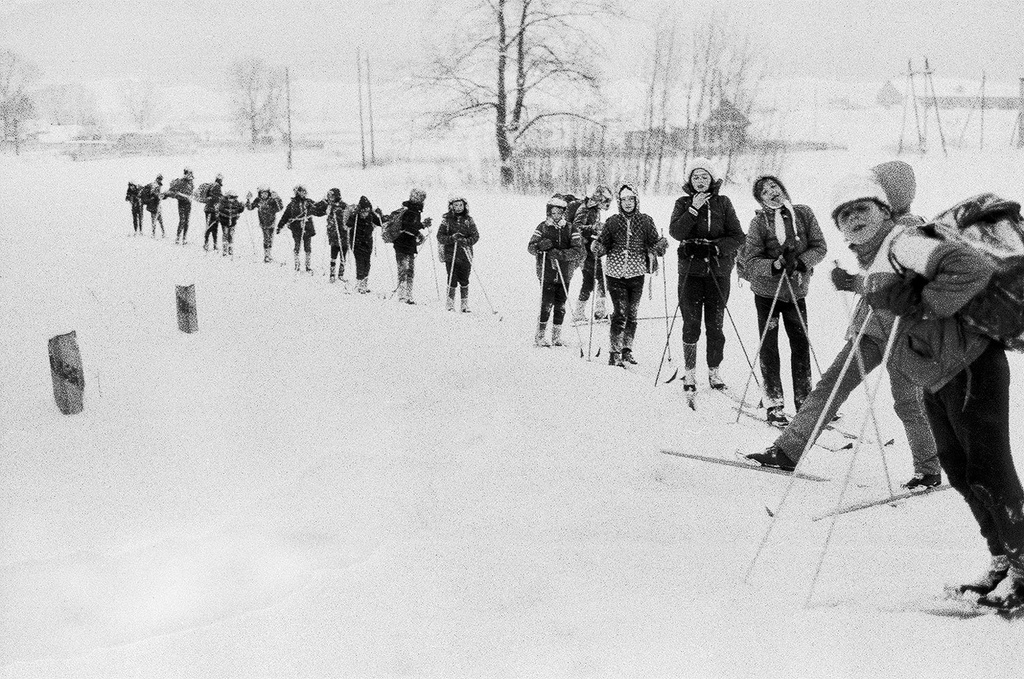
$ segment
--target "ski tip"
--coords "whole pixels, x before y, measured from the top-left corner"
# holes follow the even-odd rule
[[[595,355],[595,357],[599,357],[601,352],[601,347],[599,347]]]
[[[673,373],[665,382],[667,384],[672,382],[677,378],[678,374],[678,367]]]

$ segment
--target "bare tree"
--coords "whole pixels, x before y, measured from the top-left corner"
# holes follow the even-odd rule
[[[284,87],[283,74],[268,66],[260,58],[247,58],[232,64],[230,71],[230,77],[232,88],[232,105],[236,124],[241,131],[248,133],[251,144],[255,147],[266,134],[280,125],[281,119],[281,103]]]
[[[130,79],[124,84],[123,101],[124,107],[134,125],[140,131],[151,127],[156,121],[156,114],[158,106],[157,96],[154,84],[149,80],[140,80]]]
[[[445,127],[461,119],[493,115],[496,144],[501,165],[500,175],[502,186],[509,186],[515,181],[515,154],[525,135],[535,127],[557,117],[573,117],[594,122],[581,103],[598,92],[598,72],[593,62],[600,48],[592,32],[600,27],[602,20],[621,15],[617,0],[472,0],[452,28],[452,39],[431,61],[425,75],[417,79],[418,86],[444,92],[449,100],[435,116],[434,127]]]
[[[40,71],[35,65],[25,60],[18,54],[9,50],[0,50],[0,123],[2,121],[4,140],[14,140],[16,153],[20,153],[20,148],[23,131],[23,123],[35,116],[35,106],[27,91],[30,84],[39,77]]]

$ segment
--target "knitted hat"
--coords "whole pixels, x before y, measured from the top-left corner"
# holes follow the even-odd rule
[[[464,204],[468,206],[468,203],[463,195],[459,193],[452,193],[448,198],[448,206],[450,207],[454,202],[459,201],[463,202]]]
[[[565,200],[559,194],[555,194],[548,200],[546,206],[546,210],[549,212],[552,207],[558,207],[564,210],[567,208],[567,204]]]
[[[236,197],[237,199],[238,194],[236,190],[234,189],[228,189],[224,191],[224,195],[227,197]]]
[[[787,199],[790,197],[788,191],[779,178],[773,175],[761,175],[755,179],[752,189],[755,200],[760,204],[761,202],[761,194],[764,183],[770,180],[775,182],[785,195]]]
[[[837,216],[840,210],[848,204],[861,200],[873,200],[888,211],[894,212],[885,191],[875,177],[874,173],[848,175],[840,180],[835,187],[833,193],[831,214],[834,221],[838,221]]]
[[[421,189],[413,188],[410,192],[409,198],[409,202],[424,204],[426,197],[426,192]]]
[[[305,186],[301,184],[297,184],[294,188],[294,193],[297,194],[301,191],[302,192],[306,192],[307,190]]]
[[[908,213],[916,193],[916,179],[912,167],[906,162],[899,160],[893,160],[872,167],[871,172],[886,194],[893,216],[898,216]]]
[[[712,182],[716,179],[716,173],[713,164],[709,159],[702,157],[695,157],[690,159],[689,163],[687,165],[685,175],[687,184],[689,184],[693,172],[698,169],[703,169],[711,176]]]
[[[191,176],[194,174],[193,173],[190,167],[185,167],[183,171],[183,174],[187,176]]]
[[[158,174],[156,177],[156,181],[159,183],[160,182],[162,182],[163,178],[162,174]]]
[[[258,186],[257,190],[257,194],[260,194],[264,192],[270,193],[270,189],[268,185],[264,184]]]
[[[222,174],[218,173],[215,178],[216,183],[222,183],[224,178]]]
[[[372,205],[370,200],[365,196],[360,196],[358,203],[358,207],[360,210],[365,209],[372,209]]]

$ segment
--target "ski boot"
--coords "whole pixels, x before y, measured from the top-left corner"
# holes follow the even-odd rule
[[[776,427],[783,428],[787,426],[790,421],[783,411],[783,406],[779,405],[771,406],[766,409],[766,420],[768,424]]]
[[[902,485],[903,488],[912,491],[922,491],[939,486],[942,482],[941,473],[932,474],[916,473],[909,481]]]
[[[765,467],[769,467],[791,472],[796,469],[796,463],[787,456],[786,453],[776,446],[772,445],[763,452],[745,455],[744,457]]]
[[[982,596],[987,595],[991,592],[1006,578],[1009,568],[1009,558],[1005,555],[993,555],[988,569],[972,581],[957,586],[955,590],[958,594],[972,592]]]
[[[630,348],[623,348],[621,355],[621,360],[623,364],[637,365],[637,361],[634,359],[632,351]]]

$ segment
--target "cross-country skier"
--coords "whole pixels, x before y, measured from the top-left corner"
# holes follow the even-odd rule
[[[421,189],[415,188],[410,191],[409,199],[401,204],[406,209],[402,211],[397,235],[393,242],[396,257],[398,280],[398,300],[410,304],[415,304],[413,297],[413,288],[415,268],[415,259],[419,246],[429,237],[423,231],[431,226],[431,218],[421,219],[427,194]]]
[[[143,232],[143,215],[144,209],[141,194],[142,187],[129,181],[126,193],[125,200],[130,203],[132,213],[133,229],[133,235],[141,235]]]
[[[263,235],[263,245],[265,253],[264,262],[269,264],[272,260],[272,247],[277,213],[285,209],[279,196],[266,185],[260,185],[257,190],[257,195],[254,200],[251,193],[247,194],[246,208],[256,210]]]
[[[323,200],[315,203],[315,215],[328,217],[326,227],[330,250],[330,282],[334,283],[337,278],[345,281],[345,266],[351,243],[351,233],[348,229],[345,217],[349,207],[342,199],[340,189],[336,188],[331,188]],[[334,272],[337,266],[337,276]]]
[[[473,254],[473,246],[479,241],[479,233],[474,220],[469,214],[468,201],[461,195],[453,195],[448,202],[448,210],[442,218],[437,233],[439,255],[446,267],[448,285],[446,310],[454,310],[456,293],[461,287],[461,311],[469,313],[469,286]]]
[[[561,196],[555,195],[546,202],[546,218],[537,226],[528,243],[528,252],[536,257],[536,272],[541,285],[541,298],[540,311],[534,344],[539,347],[562,346],[561,332],[569,286],[574,270],[585,257],[579,229],[565,221],[566,202]],[[546,337],[548,319],[554,315],[550,343]]]
[[[177,199],[179,221],[177,229],[175,244],[186,244],[187,234],[192,205],[191,200],[194,184],[193,174],[191,168],[185,167],[182,177],[171,181],[166,196]]]
[[[357,209],[350,214],[347,221],[348,230],[352,234],[354,259],[356,263],[357,293],[368,293],[368,277],[370,270],[371,257],[374,245],[373,236],[374,227],[381,227],[381,219],[378,213],[374,212],[372,202],[365,196],[361,196],[357,205]]]
[[[846,343],[802,405],[789,425],[767,450],[746,457],[769,466],[792,470],[800,459],[830,396],[832,400],[823,422],[830,422],[844,402],[869,373],[880,365],[895,317],[892,313],[876,309],[868,316],[868,305],[861,299],[846,333]],[[833,282],[838,290],[857,291],[865,273],[874,265],[882,241],[895,229],[913,228],[924,223],[923,219],[909,212],[916,190],[916,181],[912,168],[904,161],[891,161],[874,167],[865,179],[840,187],[834,200],[836,209],[846,206],[870,208],[877,203],[881,212],[872,214],[874,221],[865,228],[844,235],[861,268],[861,274],[853,275],[838,267],[832,273]],[[921,388],[914,384],[891,359],[887,366],[895,412],[902,422],[912,454],[915,475],[903,486],[911,490],[922,490],[941,484],[941,470],[934,440],[924,413]],[[858,352],[844,374],[843,368],[854,348]],[[862,327],[864,331],[859,342],[854,343]]]
[[[300,271],[300,248],[305,250],[305,272],[312,272],[311,262],[312,244],[312,238],[315,234],[315,230],[312,217],[316,212],[314,202],[308,198],[306,187],[300,184],[295,186],[293,198],[286,207],[278,224],[277,233],[287,226],[291,231],[294,243],[294,265],[295,271]]]
[[[239,216],[245,210],[245,205],[239,201],[237,191],[230,189],[224,191],[224,195],[218,203],[218,210],[217,214],[222,233],[222,256],[233,255],[234,232]]]
[[[609,210],[612,200],[612,190],[606,186],[600,185],[579,204],[575,213],[567,216],[571,221],[572,225],[579,229],[585,251],[585,257],[582,268],[582,276],[580,293],[573,314],[574,320],[580,321],[586,318],[586,305],[593,291],[597,290],[595,301],[594,319],[604,319],[608,317],[605,304],[606,293],[605,286],[605,275],[600,258],[594,255],[592,245],[602,226],[601,212]]]
[[[761,208],[752,220],[738,258],[738,270],[741,276],[750,282],[757,313],[759,336],[763,338],[760,351],[760,362],[764,391],[764,402],[768,423],[781,426],[788,422],[783,412],[784,396],[780,372],[780,360],[778,342],[780,319],[785,328],[790,347],[794,405],[798,411],[812,388],[810,345],[806,330],[807,318],[806,297],[814,266],[823,260],[827,252],[825,239],[811,208],[801,204],[793,205],[781,179],[767,174],[756,179],[753,185],[753,193]]]
[[[206,230],[204,234],[204,250],[208,251],[210,238],[212,237],[214,250],[218,250],[218,220],[217,213],[218,203],[222,196],[224,179],[222,174],[217,174],[215,180],[210,186],[204,210],[206,222]]]
[[[156,238],[156,227],[159,222],[161,237],[165,237],[164,227],[161,208],[161,200],[163,196],[162,185],[163,177],[159,173],[154,182],[144,187],[141,195],[146,208],[149,212],[151,217],[152,233],[152,237]]]
[[[637,194],[631,186],[623,184],[618,193],[618,213],[609,217],[592,245],[593,254],[598,258],[606,256],[607,289],[613,305],[610,328],[610,342],[609,365],[622,366],[636,363],[632,351],[637,322],[637,314],[643,291],[645,278],[651,267],[651,258],[665,255],[668,243],[658,232],[651,217],[639,211]]]
[[[678,249],[678,298],[683,327],[684,369],[684,391],[696,391],[695,377],[697,345],[701,332],[702,317],[707,337],[706,353],[710,387],[722,390],[726,387],[719,374],[719,367],[724,358],[725,335],[723,331],[724,319],[731,289],[731,276],[736,255],[745,237],[730,199],[720,193],[722,179],[716,179],[711,161],[699,157],[691,160],[686,171],[685,195],[676,200],[670,221],[669,234],[681,243]]]

